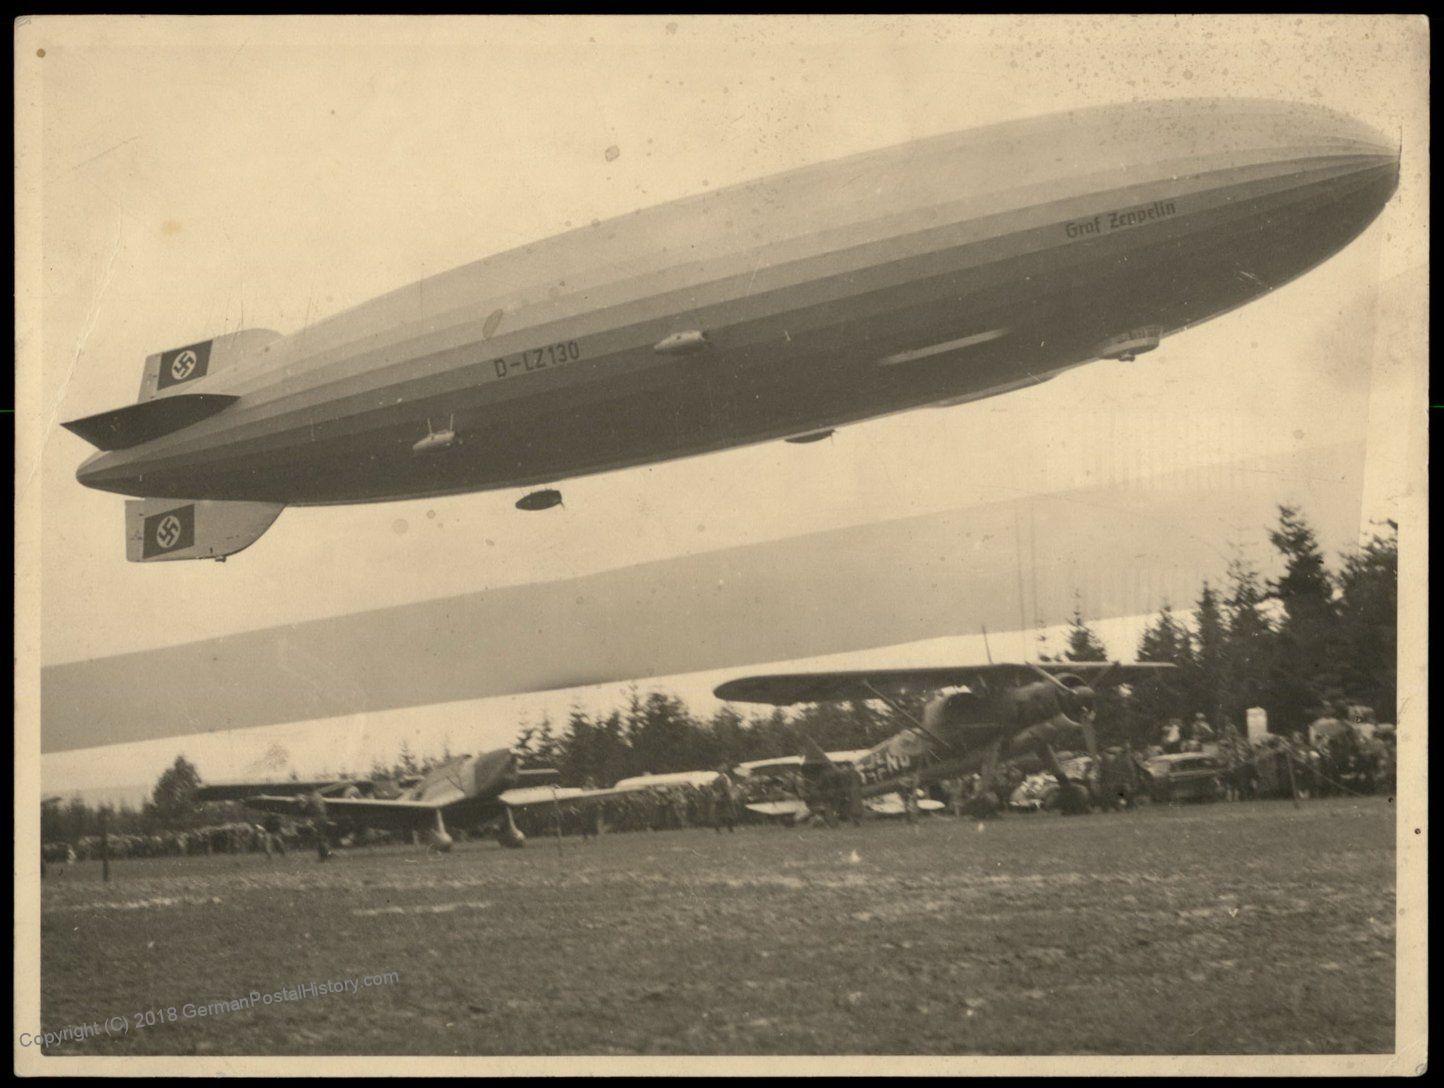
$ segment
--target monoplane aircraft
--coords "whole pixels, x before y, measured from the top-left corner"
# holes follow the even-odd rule
[[[238,801],[253,809],[332,825],[347,825],[415,832],[435,850],[446,852],[454,843],[448,827],[495,828],[498,842],[508,848],[522,848],[526,839],[513,820],[512,811],[533,805],[564,806],[591,803],[616,794],[615,790],[578,790],[552,786],[560,776],[554,769],[522,769],[515,751],[502,749],[474,756],[462,755],[418,776],[392,784],[350,779],[331,779],[266,783],[232,783],[201,786],[196,798],[201,801]]]

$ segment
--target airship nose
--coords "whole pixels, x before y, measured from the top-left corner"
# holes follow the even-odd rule
[[[1277,112],[1269,118],[1279,159],[1291,171],[1295,186],[1290,204],[1299,226],[1324,248],[1315,258],[1337,250],[1366,228],[1378,216],[1398,188],[1400,175],[1401,141],[1355,119],[1323,108],[1299,106]],[[1301,250],[1311,243],[1300,242]]]
[[[1383,208],[1397,190],[1400,178],[1401,149],[1398,144],[1381,138],[1379,142],[1370,146],[1361,146],[1350,152],[1342,161],[1336,186],[1341,196],[1348,191],[1354,193],[1360,213],[1366,222],[1371,221]]]
[[[1378,189],[1385,190],[1385,199],[1397,189],[1402,149],[1400,139],[1386,134],[1373,127],[1343,115],[1320,109],[1314,114],[1295,113],[1284,122],[1293,126],[1295,139],[1311,144],[1312,157],[1337,160],[1346,173],[1352,173],[1361,180],[1366,179]]]
[[[1370,127],[1354,122],[1340,132],[1338,138],[1346,155],[1352,158],[1360,169],[1371,172],[1389,183],[1389,194],[1393,192],[1398,185],[1402,152],[1401,141]]]

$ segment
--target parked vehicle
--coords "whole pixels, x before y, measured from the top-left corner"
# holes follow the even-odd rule
[[[1154,802],[1197,801],[1217,801],[1223,796],[1222,777],[1226,768],[1219,756],[1205,753],[1178,753],[1161,755],[1150,758],[1145,765],[1148,781],[1149,796]]]

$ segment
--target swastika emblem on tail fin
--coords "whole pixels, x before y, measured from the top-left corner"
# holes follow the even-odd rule
[[[144,518],[142,544],[142,558],[149,558],[193,546],[195,542],[194,504]]]
[[[161,521],[156,531],[156,539],[159,544],[166,548],[174,547],[182,532],[180,520],[175,515],[166,515]]]
[[[155,388],[163,389],[173,385],[195,380],[202,377],[207,373],[210,355],[211,342],[208,341],[161,353]]]
[[[187,349],[178,354],[171,364],[170,371],[173,380],[182,381],[188,378],[197,365],[197,355],[192,351]]]

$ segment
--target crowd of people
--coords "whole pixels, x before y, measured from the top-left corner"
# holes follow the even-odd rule
[[[1370,736],[1351,729],[1328,735],[1297,734],[1290,737],[1269,734],[1252,745],[1239,738],[1231,744],[1220,744],[1220,753],[1225,763],[1224,782],[1229,800],[1247,800],[1264,797],[1357,795],[1396,791],[1396,736],[1392,727],[1381,727]]]
[[[1141,798],[1155,796],[1153,776],[1166,774],[1168,761],[1159,757],[1196,755],[1192,769],[1216,767],[1217,800],[1239,801],[1274,798],[1315,797],[1393,793],[1396,785],[1396,734],[1393,725],[1375,723],[1366,708],[1335,708],[1294,735],[1265,734],[1250,741],[1231,725],[1215,731],[1200,713],[1191,721],[1171,720],[1163,724],[1154,743],[1128,749],[1117,745],[1100,751],[1096,774],[1090,760],[1063,753],[1064,761],[1072,764],[1069,774],[1090,783],[1100,808],[1130,808]],[[1001,768],[994,789],[1011,798],[1028,779],[1026,763],[1014,763]],[[976,781],[963,794],[982,789]]]
[[[114,859],[173,857],[260,852],[268,848],[285,852],[288,839],[293,846],[304,839],[299,825],[271,833],[259,824],[232,822],[223,824],[198,827],[188,831],[165,831],[148,835],[128,833],[83,835],[75,843],[53,842],[44,844],[43,857],[47,863],[99,860],[105,854]]]
[[[42,844],[42,863],[50,865],[99,860],[107,857],[112,860],[245,854],[252,853],[284,855],[293,850],[315,849],[320,831],[311,821],[267,818],[263,823],[233,822],[198,827],[187,831],[164,831],[153,834],[120,833],[83,835],[73,842],[51,841]],[[406,838],[398,833],[367,829],[363,834],[366,844],[399,843]]]

